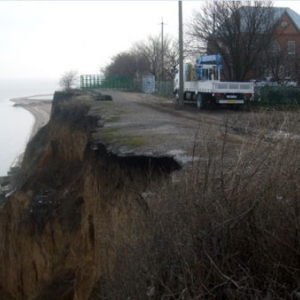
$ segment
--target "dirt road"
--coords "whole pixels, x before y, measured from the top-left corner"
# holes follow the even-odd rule
[[[196,155],[203,150],[202,148],[210,141],[219,139],[224,133],[228,119],[231,123],[241,119],[250,114],[243,111],[239,112],[222,109],[211,111],[198,111],[195,106],[185,106],[182,110],[175,104],[173,99],[169,99],[155,95],[150,95],[144,94],[113,91],[101,91],[101,93],[112,95],[113,101],[103,102],[98,101],[91,111],[94,113],[100,113],[102,119],[99,124],[104,127],[99,127],[97,131],[93,135],[93,139],[103,141],[109,150],[119,155],[142,155],[165,156],[172,156],[178,161],[183,164],[193,161]],[[230,128],[227,133],[231,135],[231,141],[238,144],[241,140],[241,136],[237,134]]]

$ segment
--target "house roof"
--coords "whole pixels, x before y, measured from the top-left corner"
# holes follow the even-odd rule
[[[269,13],[273,16],[273,20],[269,20],[272,22],[259,22],[258,26],[257,31],[263,33],[269,28],[277,23],[285,12],[297,30],[300,34],[300,15],[288,7],[261,7],[258,9],[263,10],[263,15],[265,9],[265,16],[267,17]],[[253,6],[240,6],[241,17],[240,22],[241,20],[240,26],[242,31],[247,32],[249,27],[247,16],[255,14],[254,10],[259,8]],[[226,26],[218,26],[216,33],[226,33],[227,31]]]
[[[291,9],[287,7],[282,9],[284,9],[284,10],[290,18],[299,32],[300,32],[300,15]]]
[[[271,9],[273,10],[274,16],[274,23],[278,22],[284,13],[286,13],[289,17],[299,32],[300,32],[300,15],[288,7],[272,7]],[[243,9],[248,9],[246,10],[253,9],[255,8],[251,6],[243,6]]]

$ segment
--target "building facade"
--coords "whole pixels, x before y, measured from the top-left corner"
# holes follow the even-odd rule
[[[220,53],[224,59],[225,68],[223,73],[224,79],[239,80],[249,80],[253,79],[258,80],[265,78],[270,78],[274,81],[280,82],[292,81],[300,84],[300,15],[291,9],[286,7],[263,7],[259,8],[250,6],[242,6],[236,14],[232,16],[232,21],[230,20],[222,26],[216,29],[216,32],[207,44],[207,54]],[[236,72],[245,69],[242,75]],[[259,14],[258,9],[261,9],[263,13]],[[243,67],[248,63],[248,69]],[[239,14],[239,19],[235,16]],[[258,23],[254,26],[254,22]],[[256,31],[252,29],[256,27]]]
[[[300,84],[300,76],[299,72],[300,62],[300,15],[295,12],[289,8],[272,8],[277,10],[278,20],[276,24],[276,31],[275,38],[273,44],[272,54],[277,57],[279,62],[277,68],[273,68],[273,75],[278,78],[282,80],[291,80],[296,81]]]

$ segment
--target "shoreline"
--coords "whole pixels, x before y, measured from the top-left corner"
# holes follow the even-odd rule
[[[22,97],[10,99],[10,101],[14,103],[14,106],[18,106],[23,108],[30,112],[34,117],[35,121],[31,131],[29,140],[34,136],[41,127],[48,123],[50,116],[52,105],[52,100],[48,99],[43,99],[42,97],[49,96],[52,94],[47,94],[45,95],[35,95],[26,97]]]
[[[48,99],[51,95],[53,99],[53,94],[46,94],[44,95],[35,95],[10,99],[9,101],[13,102],[15,107],[16,105],[25,109],[33,115],[34,119],[34,123],[31,130],[27,144],[31,139],[32,139],[41,127],[47,124],[50,118],[51,111],[52,107],[52,100]],[[15,167],[19,167],[21,165],[24,153],[20,153],[14,160],[11,165],[11,168]],[[43,99],[43,97],[47,97],[47,99]]]

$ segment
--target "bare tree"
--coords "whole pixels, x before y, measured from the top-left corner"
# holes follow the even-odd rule
[[[269,48],[263,53],[259,63],[256,67],[255,73],[259,75],[266,75],[266,67],[268,72],[268,74],[267,75],[272,77],[275,81],[279,82],[282,77],[282,67],[285,63],[285,59],[286,53],[284,49],[282,49],[277,41],[272,41]]]
[[[178,40],[168,39],[167,39],[165,44],[164,51],[164,69],[165,79],[168,80],[173,80],[176,72],[177,67],[179,64],[179,45]]]
[[[252,73],[261,62],[260,60],[263,54],[275,37],[275,29],[276,21],[274,16],[273,5],[272,1],[247,1],[246,3],[243,1],[207,1],[203,9],[194,13],[191,21],[188,25],[187,36],[191,39],[198,41],[201,45],[205,44],[208,54],[220,53],[223,59],[224,71],[225,78],[231,80],[242,81],[256,75]]]
[[[164,73],[164,80],[172,80],[174,76],[175,69],[179,62],[179,58],[178,41],[165,34],[164,39],[163,49],[162,50],[161,37],[159,36],[150,36],[146,41],[142,41],[137,43],[133,46],[134,51],[139,53],[148,61],[149,69],[149,73],[155,76],[156,79],[159,79]],[[164,64],[162,67],[162,54],[164,57]]]
[[[147,60],[139,53],[132,51],[127,52],[123,52],[118,54],[113,57],[111,63],[105,67],[103,72],[105,76],[125,76],[130,78],[135,79],[139,78],[141,74],[146,73],[149,68]]]
[[[73,88],[75,86],[78,79],[78,72],[74,70],[70,70],[70,71],[65,72],[60,79],[59,85],[65,90],[69,90]]]
[[[164,46],[162,50],[161,38],[160,36],[154,37],[150,36],[147,40],[135,43],[129,51],[119,53],[113,57],[111,63],[106,66],[101,72],[106,76],[126,76],[135,79],[139,79],[144,75],[154,75],[157,80],[164,73],[164,80],[173,80],[176,68],[179,62],[178,42],[166,35],[164,38]],[[162,66],[162,55],[164,55],[164,66]]]
[[[150,74],[154,75],[157,80],[159,78],[158,77],[161,72],[160,67],[161,69],[161,44],[160,37],[158,36],[156,37],[150,36],[146,41],[142,41],[135,44],[134,46],[134,50],[139,53],[148,61]],[[166,40],[165,43],[166,45]]]

